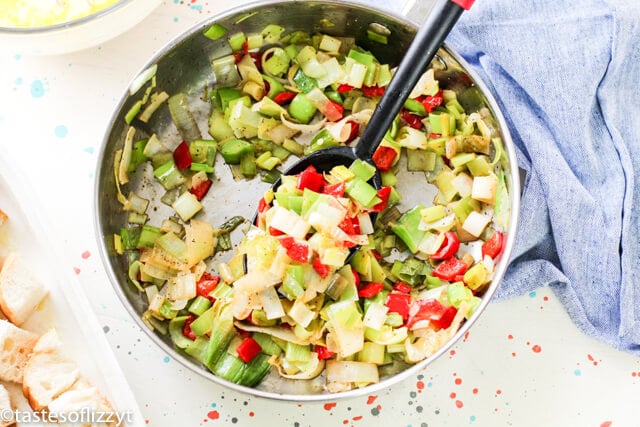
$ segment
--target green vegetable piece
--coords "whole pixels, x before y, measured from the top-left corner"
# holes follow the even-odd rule
[[[299,89],[304,93],[308,93],[313,89],[318,87],[317,81],[313,78],[308,76],[299,68],[294,75],[292,79]]]
[[[211,371],[216,375],[224,379],[234,383],[239,383],[246,368],[245,363],[238,357],[228,353],[224,352],[214,365],[210,367]]]
[[[190,171],[198,172],[202,171],[206,173],[212,173],[215,171],[214,167],[207,165],[209,164],[196,163],[192,163],[190,167]]]
[[[304,269],[302,265],[295,265],[291,264],[286,267],[285,274],[283,279],[282,290],[288,295],[290,300],[293,300],[300,297],[304,292]]]
[[[147,156],[144,154],[144,150],[148,141],[149,140],[145,138],[137,141],[133,143],[131,155],[131,159],[128,170],[130,173],[135,171],[139,165],[149,160]]]
[[[310,346],[297,344],[291,342],[287,342],[285,352],[285,357],[287,361],[294,362],[308,362],[311,356]]]
[[[272,326],[276,325],[277,321],[276,319],[269,319],[265,311],[258,309],[253,309],[251,312],[251,323],[258,326]]]
[[[472,290],[465,286],[464,282],[454,282],[447,286],[447,297],[450,304],[457,308],[459,307],[461,302],[466,301],[470,301],[473,296]]]
[[[371,185],[364,180],[358,177],[356,177],[346,184],[345,191],[349,196],[351,198],[363,207],[368,208],[376,205],[380,200],[377,196],[377,190]]]
[[[292,100],[289,106],[289,112],[292,117],[299,122],[304,124],[308,124],[311,120],[315,114],[317,110],[314,104],[302,93],[298,93]]]
[[[235,137],[233,130],[230,126],[225,118],[223,113],[217,109],[213,109],[208,121],[209,127],[208,132],[215,140],[222,141]]]
[[[257,173],[257,169],[256,158],[252,150],[247,152],[241,157],[240,164],[240,173],[246,177],[250,178],[254,177]]]
[[[263,63],[263,70],[268,74],[272,76],[282,76],[288,71],[291,59],[288,54],[284,49],[276,47],[271,50],[271,55]]]
[[[339,144],[326,128],[316,134],[312,139],[310,143],[304,151],[305,155],[322,149],[339,145]]]
[[[243,156],[248,153],[253,153],[254,148],[253,148],[252,144],[246,141],[238,139],[232,139],[225,142],[220,149],[220,152],[224,159],[226,163],[231,164],[239,164]]]
[[[201,134],[192,112],[189,107],[189,103],[187,97],[184,93],[177,93],[169,98],[167,102],[171,117],[184,141],[189,142],[201,138]]]
[[[369,40],[385,45],[389,44],[388,43],[388,37],[370,29],[368,29],[367,32],[367,36]]]
[[[234,51],[239,51],[243,49],[243,44],[245,43],[246,39],[244,32],[239,32],[234,34],[229,37],[229,44],[233,52]]]
[[[404,104],[404,107],[412,113],[425,117],[427,114],[423,104],[418,101],[414,99],[407,99]]]
[[[473,176],[487,176],[494,170],[490,163],[487,156],[482,155],[478,155],[473,159],[466,163],[466,167]]]
[[[160,307],[159,311],[161,316],[165,319],[171,319],[175,318],[177,314],[176,310],[172,309],[172,305],[170,301],[166,299]]]
[[[128,111],[125,115],[125,123],[130,124],[140,111],[142,106],[142,101],[138,100]]]
[[[209,340],[206,336],[199,336],[196,340],[191,342],[185,349],[186,353],[201,363],[205,363],[206,352]]]
[[[215,319],[215,313],[213,307],[211,307],[206,310],[196,319],[191,323],[191,328],[193,332],[196,336],[202,336],[209,333],[212,330]]]
[[[268,83],[269,89],[267,96],[272,99],[280,93],[285,91],[284,87],[280,81],[270,76],[263,74],[262,76],[264,80]]]
[[[193,300],[189,306],[188,311],[193,314],[197,316],[201,316],[205,312],[211,307],[211,302],[206,298],[202,296],[198,295]]]
[[[162,233],[160,228],[148,225],[143,225],[138,240],[136,247],[139,248],[153,248],[156,240]]]
[[[367,52],[362,52],[352,49],[348,52],[348,57],[353,59],[358,62],[365,65],[369,65],[375,62],[376,62],[375,58],[371,53]]]
[[[141,232],[141,228],[137,226],[127,228],[123,228],[120,230],[120,234],[123,250],[130,250],[137,249],[140,236]]]
[[[435,167],[435,163],[437,154],[435,152],[428,150],[416,150],[406,149],[407,157],[407,170],[416,172],[417,171],[425,171],[423,172],[432,171]]]
[[[271,170],[281,163],[280,159],[272,155],[271,151],[267,151],[259,156],[259,157],[255,159],[255,162],[258,167],[264,170]]]
[[[208,368],[213,371],[216,364],[223,354],[225,354],[228,346],[235,333],[235,329],[233,323],[230,306],[228,306],[223,309],[221,314],[216,320],[211,330],[210,338],[205,357],[206,358],[205,363]]]
[[[252,336],[254,339],[260,346],[265,354],[270,355],[281,355],[282,350],[275,342],[269,334],[256,332]]]
[[[217,89],[216,96],[217,101],[223,111],[225,111],[229,105],[231,101],[242,97],[243,95],[240,90],[235,88],[222,87]]]
[[[421,211],[425,206],[419,205],[402,214],[397,223],[391,224],[391,229],[407,246],[412,253],[416,253],[418,250],[418,245],[424,237],[426,231],[419,230],[419,225],[421,221]]]
[[[217,145],[215,141],[211,140],[205,140],[199,139],[191,142],[189,146],[189,150],[193,163],[205,164],[213,168],[217,151]]]
[[[204,36],[212,40],[217,40],[221,38],[227,33],[227,29],[221,25],[216,23],[215,23],[205,30],[203,33]]]
[[[270,43],[274,43],[279,42],[281,37],[285,30],[285,28],[279,25],[273,24],[268,24],[261,32],[261,34],[264,38],[265,42]]]
[[[350,166],[349,169],[355,176],[365,181],[368,181],[375,176],[376,168],[371,164],[360,159],[356,159]]]
[[[171,339],[175,346],[179,348],[184,349],[193,344],[195,342],[183,335],[183,328],[185,323],[189,316],[179,316],[172,319],[169,323],[169,334]]]
[[[262,380],[271,369],[271,365],[269,362],[270,356],[266,354],[260,353],[244,366],[245,368],[238,382],[240,384],[247,387],[254,387]]]
[[[304,154],[305,146],[299,143],[292,139],[285,139],[282,146],[284,148],[291,153],[295,155],[300,156]]]

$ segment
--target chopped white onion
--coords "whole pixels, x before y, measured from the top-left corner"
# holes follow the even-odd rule
[[[326,363],[326,374],[327,382],[348,383],[375,383],[379,382],[379,376],[377,364],[363,362],[349,361],[327,360]]]

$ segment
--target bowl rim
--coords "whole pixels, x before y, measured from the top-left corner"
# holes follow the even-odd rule
[[[102,219],[100,213],[100,187],[102,171],[105,167],[100,160],[104,158],[111,132],[129,95],[129,88],[136,77],[154,65],[182,42],[216,22],[226,18],[254,12],[256,7],[267,7],[271,5],[286,3],[288,0],[256,0],[209,16],[181,32],[160,49],[143,65],[126,86],[120,100],[113,110],[100,146],[94,184],[94,234],[98,244],[101,259],[112,286],[124,307],[133,320],[158,347],[189,370],[226,388],[248,395],[272,400],[310,402],[325,402],[360,397],[384,390],[422,372],[429,365],[440,359],[443,354],[447,352],[464,336],[486,308],[496,291],[506,271],[514,245],[520,207],[520,180],[515,147],[505,119],[498,103],[487,85],[465,59],[445,43],[441,46],[464,70],[473,80],[484,96],[502,134],[503,146],[509,162],[510,170],[508,175],[510,186],[510,211],[509,224],[506,231],[507,239],[491,285],[484,294],[481,302],[473,314],[445,344],[427,358],[407,368],[376,383],[364,387],[336,393],[298,394],[270,392],[233,383],[217,376],[171,346],[146,326],[127,297],[114,271],[102,231]],[[406,16],[353,0],[318,0],[313,3],[323,3],[375,12],[383,15],[415,31],[420,25]]]
[[[44,26],[30,27],[12,27],[0,26],[0,33],[3,33],[11,35],[21,35],[42,34],[78,27],[91,22],[111,13],[127,5],[136,1],[149,1],[147,0],[119,0],[114,3],[93,13],[72,20]]]

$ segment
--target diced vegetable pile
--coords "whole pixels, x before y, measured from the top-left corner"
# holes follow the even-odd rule
[[[296,176],[281,175],[279,169],[290,155],[300,157],[319,149],[356,141],[392,76],[394,70],[355,44],[353,39],[286,31],[278,25],[270,25],[258,34],[230,33],[216,24],[204,33],[211,39],[227,38],[233,53],[211,61],[217,87],[204,91],[210,108],[208,137],[202,137],[184,93],[167,94],[156,87],[154,66],[133,83],[131,95],[147,89],[125,116],[129,131],[114,164],[119,199],[128,215],[128,225],[114,236],[115,249],[129,261],[129,280],[149,301],[143,319],[150,328],[169,334],[176,348],[187,353],[221,378],[252,388],[271,370],[288,379],[312,379],[324,373],[328,392],[338,392],[379,382],[383,368],[399,368],[427,359],[451,339],[478,306],[493,277],[495,261],[501,254],[509,206],[504,174],[501,168],[502,144],[491,125],[487,108],[467,113],[455,90],[442,88],[435,69],[427,69],[369,163],[360,160],[322,172],[311,166]],[[236,216],[217,226],[198,218],[214,182],[216,158],[220,155],[238,180],[260,179],[271,184],[280,178],[280,185],[256,201],[258,215],[253,223]],[[167,190],[162,199],[176,214],[155,223],[147,213],[149,202],[133,192],[126,196],[121,191],[137,168],[150,163],[157,184]],[[438,189],[435,199],[403,207],[398,177],[402,167]],[[174,142],[144,133],[144,125],[165,103],[182,139]],[[211,265],[215,253],[234,250],[231,260]],[[245,232],[241,243],[232,242],[230,233],[240,225]],[[376,170],[382,175],[382,189],[370,185]],[[379,34],[373,40],[386,43]],[[421,191],[419,182],[411,191]]]

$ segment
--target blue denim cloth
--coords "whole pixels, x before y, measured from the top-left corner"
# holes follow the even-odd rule
[[[518,151],[519,166],[526,170],[519,228],[510,266],[497,294],[498,300],[523,294],[546,284],[551,287],[579,328],[587,334],[622,350],[640,354],[640,3],[636,0],[499,0],[487,1],[479,0],[461,19],[446,42],[464,57],[490,87],[505,115]]]

